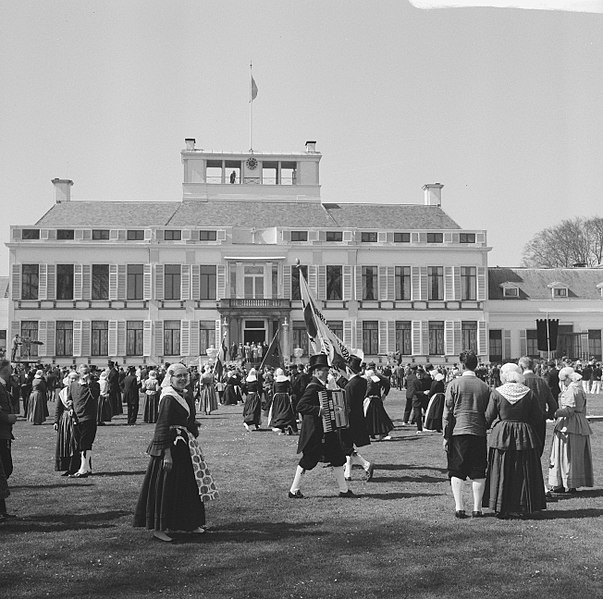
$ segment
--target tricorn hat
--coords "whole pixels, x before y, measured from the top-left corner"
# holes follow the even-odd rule
[[[316,355],[310,356],[309,365],[309,371],[312,372],[318,368],[330,368],[328,363],[326,354],[318,354]]]
[[[362,366],[361,368],[362,362],[361,358],[355,355],[351,355],[348,364],[348,368],[354,373],[356,374],[360,372],[362,368]]]

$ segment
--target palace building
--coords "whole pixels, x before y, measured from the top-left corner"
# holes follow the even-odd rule
[[[182,359],[193,362],[226,337],[226,344],[269,341],[279,329],[281,349],[286,359],[309,351],[300,298],[299,273],[301,269],[330,326],[350,347],[362,348],[367,357],[384,360],[395,352],[417,362],[452,363],[462,348],[471,346],[486,360],[489,349],[486,307],[488,247],[485,230],[463,230],[441,207],[442,184],[425,184],[423,203],[323,202],[320,185],[320,154],[311,140],[303,152],[288,154],[207,152],[196,147],[195,139],[187,139],[181,154],[184,174],[182,199],[162,202],[139,201],[79,200],[71,199],[72,180],[54,179],[56,202],[33,224],[11,227],[9,244],[11,288],[10,333],[38,340],[44,345],[31,347],[41,359],[62,364],[84,361],[98,364],[115,357],[125,364],[152,363]]]

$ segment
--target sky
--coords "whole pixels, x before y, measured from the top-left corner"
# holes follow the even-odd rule
[[[249,147],[249,60],[259,92],[254,104],[254,151],[303,151],[305,140],[315,140],[321,154],[321,195],[329,202],[422,203],[424,183],[442,182],[442,208],[464,228],[488,230],[491,265],[520,265],[523,245],[539,230],[574,216],[603,216],[600,192],[603,175],[603,42],[601,14],[494,8],[423,10],[404,0],[337,0],[173,1],[0,0],[0,274],[7,274],[9,225],[34,224],[54,203],[53,177],[73,179],[72,199],[181,201],[182,166],[179,153],[187,136],[205,150],[246,151]]]

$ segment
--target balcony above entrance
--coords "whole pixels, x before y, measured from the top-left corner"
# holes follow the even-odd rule
[[[262,299],[240,298],[228,298],[219,300],[217,308],[221,311],[228,310],[234,310],[238,311],[247,309],[262,310],[291,310],[291,301],[287,299]]]

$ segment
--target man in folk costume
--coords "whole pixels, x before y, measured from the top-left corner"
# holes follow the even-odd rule
[[[302,480],[306,471],[312,470],[320,462],[330,463],[339,488],[339,497],[355,497],[354,493],[348,489],[343,467],[346,462],[346,456],[341,446],[337,432],[324,433],[322,423],[322,410],[319,398],[319,392],[326,390],[329,370],[326,354],[319,354],[310,357],[309,371],[313,376],[298,403],[297,408],[303,418],[298,448],[298,452],[303,454],[296,471],[295,477],[288,496],[294,499],[303,498],[301,491]]]
[[[100,394],[100,384],[90,376],[89,367],[82,363],[78,369],[79,379],[68,386],[67,400],[72,402],[75,417],[74,432],[77,448],[81,456],[81,468],[71,477],[76,478],[83,478],[89,476],[92,472],[92,447],[95,439],[97,428],[98,402]]]
[[[349,409],[349,428],[339,430],[339,438],[346,457],[346,463],[344,474],[347,481],[351,480],[352,470],[354,464],[358,465],[366,471],[366,480],[370,481],[373,477],[374,465],[366,460],[358,453],[356,448],[370,445],[370,439],[364,413],[364,400],[366,393],[367,381],[362,375],[362,361],[358,356],[352,355],[347,366],[351,375],[345,386],[344,391]]]

